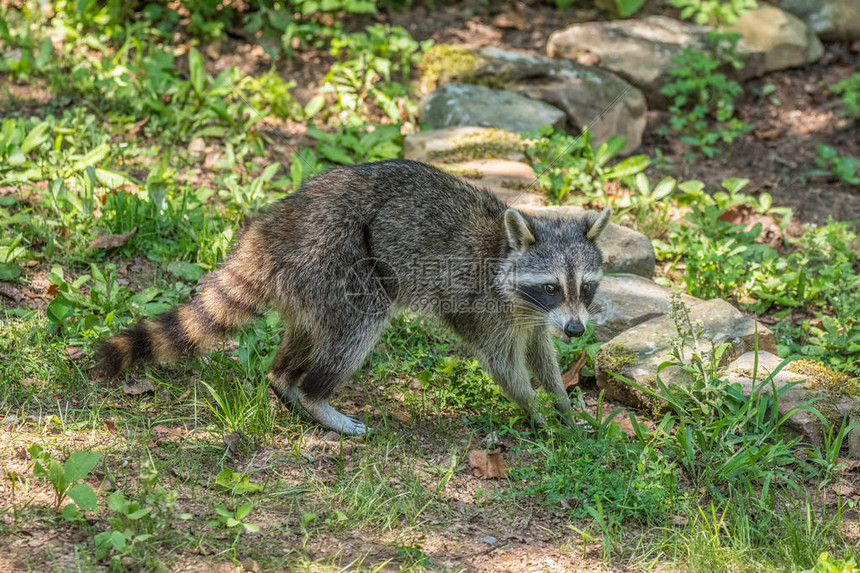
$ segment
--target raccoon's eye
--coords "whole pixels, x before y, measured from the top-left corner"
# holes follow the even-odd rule
[[[544,290],[548,294],[553,295],[557,294],[558,290],[558,289],[557,285],[550,283],[543,285]]]
[[[584,283],[581,287],[582,295],[585,296],[593,294],[596,289],[596,283],[592,282]]]

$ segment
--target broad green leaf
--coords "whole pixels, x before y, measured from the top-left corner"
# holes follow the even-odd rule
[[[671,177],[666,177],[658,183],[653,190],[651,196],[652,200],[658,201],[670,195],[673,191],[677,181]]]
[[[749,183],[749,179],[739,178],[729,178],[722,181],[722,185],[728,192],[733,194],[739,191]]]
[[[48,478],[59,495],[64,494],[70,483],[66,480],[63,466],[58,461],[51,459],[48,465]]]
[[[62,514],[63,518],[67,521],[79,521],[82,517],[75,503],[68,503],[63,509]]]
[[[131,513],[127,517],[131,520],[137,520],[147,515],[154,509],[150,506],[149,507],[145,507]]]
[[[317,95],[309,100],[304,109],[305,118],[311,118],[317,114],[324,106],[326,102],[324,95]]]
[[[94,491],[89,485],[81,483],[74,485],[68,490],[67,494],[81,510],[89,511],[93,511],[97,510],[97,497]]]
[[[53,45],[50,37],[46,35],[40,43],[39,50],[34,62],[37,69],[40,70],[44,69],[47,63],[48,63],[53,52]]]
[[[627,18],[639,10],[644,4],[646,0],[615,0],[616,5],[619,15],[623,18]]]
[[[110,509],[118,513],[128,513],[128,502],[121,491],[117,490],[108,496],[107,500],[108,506]]]
[[[247,516],[253,507],[252,503],[242,505],[237,508],[235,514],[236,518],[240,520]]]
[[[27,158],[19,147],[13,145],[9,150],[7,156],[7,161],[9,165],[15,166],[22,165],[27,163]]]
[[[125,175],[116,171],[99,168],[95,168],[95,173],[97,180],[103,185],[109,188],[115,188],[132,183],[130,179]]]
[[[30,130],[26,137],[21,145],[21,152],[25,155],[46,141],[49,135],[50,125],[47,121],[43,121]]]
[[[762,192],[759,197],[759,202],[761,210],[764,212],[768,211],[772,207],[773,200],[772,196],[766,192]]]
[[[19,265],[15,263],[0,263],[0,280],[4,281],[13,280],[21,275],[21,269]]]
[[[100,162],[108,156],[110,151],[110,146],[106,143],[104,143],[91,150],[77,161],[72,168],[73,172],[77,172],[83,170]]]
[[[57,324],[61,324],[65,318],[72,314],[73,310],[73,307],[65,296],[60,292],[55,299],[48,304],[46,311],[48,317],[50,321]]]
[[[204,68],[202,58],[198,50],[192,47],[188,55],[189,70],[192,87],[198,95],[203,95],[205,87],[205,83]]]
[[[189,281],[198,281],[206,272],[199,266],[193,263],[181,261],[174,261],[168,264],[168,271],[174,275]]]
[[[252,524],[243,524],[245,530],[254,533],[259,532],[260,529],[258,525]]]
[[[594,159],[595,163],[599,166],[603,166],[613,157],[619,152],[621,151],[626,144],[626,138],[619,135],[613,135],[604,143],[600,146],[595,154]],[[587,137],[584,133],[583,138]]]
[[[645,155],[638,155],[626,159],[614,165],[606,171],[606,177],[610,179],[615,179],[637,174],[641,172],[649,166],[651,161],[649,156]]]
[[[350,165],[356,163],[342,148],[322,142],[317,145],[317,151],[332,162],[341,164]]]
[[[83,478],[94,469],[100,458],[99,454],[95,452],[85,452],[75,452],[70,455],[65,465],[65,477],[68,483],[73,483]]]

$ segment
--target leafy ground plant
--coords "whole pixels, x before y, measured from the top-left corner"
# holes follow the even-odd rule
[[[661,94],[669,98],[671,103],[668,111],[672,114],[669,127],[662,128],[662,134],[666,135],[672,131],[681,132],[683,141],[696,148],[707,157],[714,157],[720,150],[720,146],[731,143],[751,128],[735,116],[735,100],[743,93],[740,84],[730,79],[720,70],[728,62],[737,68],[743,64],[733,55],[740,35],[736,34],[710,32],[709,39],[712,49],[705,52],[687,48],[678,56],[673,59],[673,67],[670,71],[673,80],[661,89]],[[691,160],[695,154],[687,154],[684,159]]]
[[[554,204],[563,204],[581,195],[587,200],[602,196],[606,182],[639,173],[648,167],[650,160],[647,156],[641,155],[630,157],[611,165],[609,163],[624,147],[626,140],[623,136],[613,136],[599,146],[592,143],[592,135],[586,127],[579,136],[574,136],[547,126],[540,129],[536,135],[526,137],[535,144],[527,150],[539,181],[548,191],[549,201]]]
[[[66,462],[62,464],[55,459],[38,444],[34,443],[27,449],[34,461],[33,472],[34,476],[47,479],[51,485],[54,493],[54,509],[58,514],[64,501],[67,497],[73,501],[62,508],[62,516],[69,521],[77,521],[82,519],[81,511],[97,511],[97,496],[89,484],[79,483],[95,468],[101,456],[94,452],[74,452],[70,454]]]

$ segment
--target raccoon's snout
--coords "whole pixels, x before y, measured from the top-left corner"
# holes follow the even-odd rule
[[[564,327],[564,332],[566,336],[571,337],[579,337],[585,332],[585,328],[582,323],[578,320],[570,320]]]

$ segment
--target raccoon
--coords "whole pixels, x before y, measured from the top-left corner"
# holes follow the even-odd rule
[[[350,436],[369,432],[364,420],[343,414],[329,404],[328,399],[360,367],[395,312],[410,310],[433,316],[456,333],[481,362],[508,397],[537,420],[530,374],[554,397],[557,409],[566,416],[571,408],[562,381],[551,336],[574,337],[582,336],[602,273],[602,255],[594,243],[609,222],[610,209],[577,218],[529,214],[507,206],[489,192],[426,164],[404,160],[390,160],[333,169],[306,181],[299,190],[274,204],[249,224],[232,252],[219,268],[208,275],[189,303],[138,323],[102,342],[95,356],[95,373],[109,378],[144,362],[170,360],[211,349],[220,339],[272,305],[282,316],[285,328],[272,368],[270,387],[282,402],[301,410],[323,426]]]

